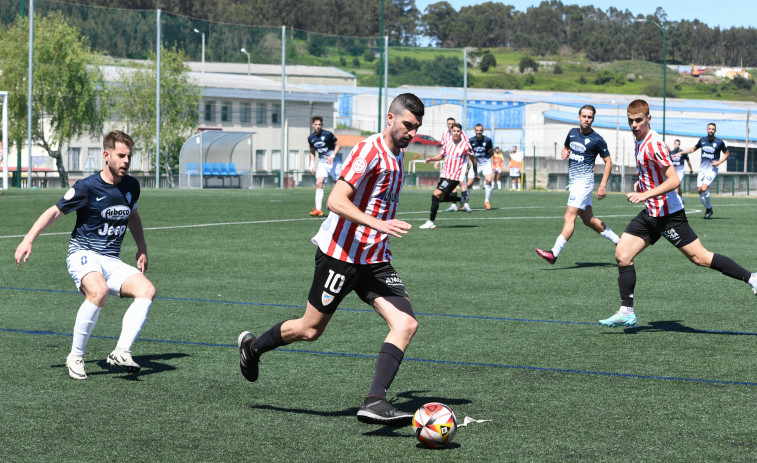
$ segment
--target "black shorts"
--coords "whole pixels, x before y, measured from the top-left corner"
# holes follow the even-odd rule
[[[688,222],[684,209],[669,215],[658,217],[651,217],[647,214],[646,209],[640,212],[628,225],[625,230],[625,233],[642,238],[646,242],[653,244],[663,236],[672,244],[678,248],[688,245],[698,239],[698,237]]]
[[[408,297],[404,284],[389,262],[363,265],[345,262],[328,256],[318,249],[315,256],[315,271],[311,288],[308,297],[308,302],[321,312],[327,314],[333,314],[345,296],[354,290],[357,295],[365,302],[369,304],[378,297]]]
[[[444,198],[450,195],[461,182],[445,178],[441,178],[438,183],[436,188],[444,193]]]

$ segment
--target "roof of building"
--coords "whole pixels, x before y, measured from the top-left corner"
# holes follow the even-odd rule
[[[355,75],[335,67],[296,65],[286,65],[286,75],[291,76],[321,77],[350,79],[356,79]],[[205,73],[248,74],[248,67],[247,63],[204,62],[190,61],[185,63],[189,66],[192,71],[200,72],[204,69]],[[249,70],[250,75],[267,76],[280,76],[282,69],[281,64],[264,64],[250,63]]]

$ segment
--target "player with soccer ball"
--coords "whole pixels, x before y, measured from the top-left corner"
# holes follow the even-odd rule
[[[389,325],[389,331],[379,351],[373,378],[369,391],[357,413],[357,419],[363,422],[394,426],[409,425],[413,414],[398,410],[386,400],[386,394],[402,362],[405,350],[419,327],[403,283],[391,264],[392,256],[387,244],[390,236],[400,238],[412,227],[409,223],[395,219],[404,176],[403,148],[407,147],[421,125],[425,110],[423,102],[413,94],[405,93],[396,97],[390,105],[383,132],[369,137],[355,146],[346,161],[340,177],[328,198],[327,205],[331,212],[312,241],[317,246],[314,276],[304,314],[301,318],[280,322],[257,338],[246,330],[238,336],[241,372],[247,380],[253,382],[258,379],[260,355],[293,342],[316,340],[323,332],[344,297],[353,291],[376,311]]]

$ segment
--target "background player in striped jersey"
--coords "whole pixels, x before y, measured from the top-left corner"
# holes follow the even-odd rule
[[[373,379],[368,393],[357,414],[359,421],[388,425],[408,425],[413,413],[401,412],[386,401],[386,393],[398,370],[406,348],[418,327],[404,284],[391,265],[392,256],[388,246],[389,236],[401,237],[412,227],[409,223],[395,219],[403,178],[403,150],[410,142],[421,125],[425,109],[422,101],[412,94],[406,93],[396,97],[390,105],[385,128],[382,133],[371,136],[354,147],[346,160],[341,176],[328,198],[327,205],[331,212],[312,241],[318,247],[315,259],[316,267],[304,315],[298,319],[285,321],[277,324],[257,338],[247,331],[239,334],[240,368],[246,380],[253,382],[258,378],[258,360],[263,353],[296,341],[315,341],[323,332],[343,298],[353,290],[387,322],[390,330],[379,352]]]
[[[471,146],[476,160],[477,168],[471,170],[472,176],[469,174],[467,189],[470,191],[475,180],[483,176],[484,180],[485,198],[484,206],[487,210],[491,209],[490,199],[492,188],[493,173],[491,160],[494,153],[492,140],[488,137],[483,135],[483,125],[479,123],[474,127],[475,135],[470,141]]]
[[[103,138],[105,166],[102,171],[76,182],[58,203],[42,213],[17,248],[15,258],[18,265],[28,260],[36,237],[63,215],[76,210],[77,220],[69,241],[67,263],[68,269],[78,289],[85,297],[77,313],[73,334],[72,348],[66,362],[69,375],[75,379],[87,379],[84,364],[85,347],[109,294],[135,299],[123,317],[122,330],[115,349],[108,355],[107,363],[121,368],[130,373],[137,373],[141,368],[132,358],[130,350],[144,324],[155,293],[154,285],[144,276],[148,261],[142,223],[136,207],[141,192],[138,181],[127,174],[131,159],[132,139],[122,131],[112,131]],[[125,264],[119,257],[122,241],[128,226],[137,245],[137,268]]]
[[[757,295],[757,277],[726,256],[716,254],[705,249],[688,222],[679,196],[676,189],[680,181],[671,163],[667,146],[657,132],[650,128],[651,117],[648,104],[643,100],[634,100],[627,108],[628,122],[635,139],[635,155],[639,177],[634,186],[634,191],[626,195],[628,200],[635,204],[644,202],[645,207],[629,224],[620,238],[615,255],[619,270],[618,283],[621,300],[621,309],[608,319],[600,320],[600,324],[607,326],[633,326],[637,319],[634,309],[634,294],[636,279],[634,260],[636,256],[662,236],[679,249],[689,260],[697,265],[714,269],[728,276],[748,283]]]
[[[339,178],[342,167],[339,151],[341,147],[337,139],[332,132],[323,129],[323,118],[320,116],[315,116],[311,119],[314,132],[308,136],[308,142],[310,146],[310,170],[311,174],[315,174],[316,180],[315,205],[309,215],[318,217],[322,216],[322,205],[324,193],[323,185],[326,179],[330,176],[335,183]]]
[[[419,227],[422,229],[432,229],[436,227],[434,223],[440,202],[449,201],[456,202],[462,199],[453,193],[455,189],[464,177],[464,169],[467,165],[468,159],[473,153],[470,143],[466,141],[462,138],[462,127],[459,123],[455,123],[452,128],[452,140],[446,144],[442,146],[442,152],[438,155],[426,159],[424,163],[435,162],[445,160],[440,179],[438,184],[432,195],[432,199],[429,220]],[[476,158],[472,157],[472,161],[474,165],[474,170],[476,167]]]
[[[691,161],[688,154],[682,154],[682,150],[680,147],[680,139],[674,139],[674,148],[670,151],[670,155],[673,166],[674,166],[680,182],[678,189],[677,189],[679,196],[681,196],[682,204],[684,201],[682,187],[685,176],[685,167],[684,162],[688,163],[689,173],[693,175],[693,169]]]
[[[619,238],[613,231],[597,218],[593,216],[591,196],[594,188],[594,169],[597,155],[601,156],[605,163],[602,179],[597,190],[597,197],[600,201],[606,197],[606,185],[612,170],[612,161],[605,141],[592,127],[596,110],[592,105],[585,105],[579,111],[579,121],[580,127],[571,129],[565,141],[561,156],[563,160],[569,160],[569,199],[564,217],[564,226],[552,249],[547,251],[536,248],[536,253],[550,263],[554,264],[560,252],[574,232],[576,216],[580,217],[584,224],[615,244],[617,244]]]
[[[467,170],[467,162],[460,171],[460,178],[456,179],[459,183],[460,195],[460,199],[464,211],[470,213],[471,209],[467,202],[469,193],[467,186],[465,182]],[[445,152],[445,146],[447,146],[447,151],[450,151],[457,142],[453,142],[452,130],[457,121],[454,118],[450,117],[446,120],[447,126],[447,130],[442,134],[441,143],[440,154]],[[444,212],[454,212],[459,210],[455,200]],[[462,140],[469,142],[468,136],[463,130],[461,133]],[[444,169],[440,173],[440,177],[444,173]],[[436,160],[435,167],[437,162]]]
[[[718,167],[728,159],[729,155],[729,151],[726,144],[722,139],[715,137],[716,127],[715,123],[709,123],[707,127],[707,136],[700,138],[695,146],[681,152],[681,155],[687,155],[701,148],[701,161],[697,181],[697,186],[701,201],[706,210],[704,219],[710,219],[713,213],[710,194],[709,187],[718,175]]]

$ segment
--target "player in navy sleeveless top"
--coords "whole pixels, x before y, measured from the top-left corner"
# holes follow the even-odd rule
[[[122,330],[115,349],[107,356],[107,363],[131,373],[137,373],[141,368],[131,357],[131,347],[142,328],[155,295],[155,287],[144,275],[148,262],[142,224],[137,210],[140,188],[136,179],[127,175],[131,159],[132,139],[124,132],[114,131],[105,135],[103,157],[106,165],[102,171],[75,183],[58,203],[42,213],[17,248],[15,258],[18,265],[28,260],[34,240],[60,217],[73,211],[77,212],[77,221],[70,237],[67,261],[68,271],[85,299],[78,311],[74,327],[72,349],[65,362],[70,376],[75,379],[87,379],[83,363],[85,347],[109,294],[134,299],[123,317]],[[137,245],[137,268],[125,264],[119,257],[122,241],[128,227]]]

